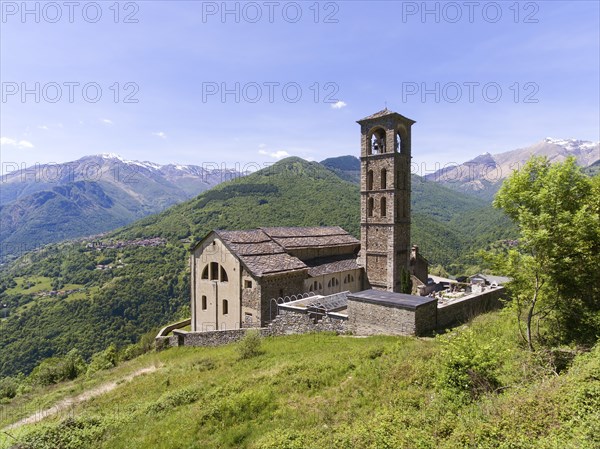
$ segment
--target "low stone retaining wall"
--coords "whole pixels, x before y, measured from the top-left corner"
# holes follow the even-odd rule
[[[347,320],[340,318],[333,318],[329,316],[324,316],[321,320],[315,321],[309,314],[289,311],[284,310],[280,310],[279,315],[269,324],[268,328],[272,336],[308,333],[311,332],[328,332],[344,333],[348,332]]]
[[[474,317],[488,311],[502,307],[502,303],[500,299],[505,296],[505,291],[504,287],[499,287],[482,293],[446,304],[442,305],[438,304],[437,313],[437,329],[442,330],[455,324],[468,321]]]
[[[227,330],[220,330],[200,332],[188,332],[174,329],[171,336],[160,335],[155,338],[157,350],[165,349],[169,347],[179,347],[184,346],[203,347],[220,346],[239,341],[250,331],[258,330],[262,337],[317,332],[328,332],[344,333],[348,332],[347,321],[342,318],[332,318],[327,316],[316,322],[307,314],[282,311],[266,328],[246,328]]]
[[[314,314],[280,309],[278,316],[265,328],[247,328],[198,332],[189,332],[173,329],[171,336],[166,336],[166,328],[156,338],[156,349],[183,346],[218,346],[240,341],[250,330],[258,330],[262,336],[276,336],[317,332],[334,332],[339,334],[353,332],[359,335],[388,334],[413,335],[424,335],[435,328],[442,330],[459,323],[464,322],[480,314],[502,306],[501,298],[505,296],[505,288],[500,287],[444,305],[432,303],[432,307],[424,307],[415,311],[398,310],[395,316],[393,308],[379,307],[382,313],[369,320],[367,315],[361,313],[362,321],[356,324],[344,316],[324,316],[321,320],[313,318]],[[356,313],[356,305],[352,304],[347,311]]]
[[[271,334],[268,328],[254,328],[256,329],[242,328],[244,329],[221,330],[198,332],[189,332],[177,330],[173,330],[173,336],[169,338],[167,346],[221,346],[241,340],[249,331],[258,331],[263,336],[267,336]]]

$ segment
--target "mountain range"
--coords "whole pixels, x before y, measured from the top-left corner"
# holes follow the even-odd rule
[[[500,187],[503,180],[515,170],[523,166],[531,156],[546,156],[550,162],[560,162],[571,156],[575,157],[578,165],[585,168],[593,165],[600,160],[600,142],[595,142],[571,139],[555,139],[549,137],[531,146],[497,154],[485,153],[461,164],[452,164],[425,176],[427,180],[438,182],[449,188],[486,199],[491,200]]]
[[[115,154],[111,153],[84,157],[69,163],[37,165],[28,169],[15,170],[1,177],[0,208],[0,263],[11,259],[24,252],[49,243],[107,232],[163,210],[189,199],[225,181],[247,175],[231,169],[174,164],[162,165],[151,162],[127,160]],[[531,146],[494,155],[486,153],[464,163],[451,165],[425,176],[425,180],[434,182],[456,191],[490,201],[506,177],[515,169],[523,165],[531,155],[547,156],[551,161],[560,161],[571,155],[590,173],[597,172],[600,156],[599,142],[547,138]],[[357,184],[360,178],[360,160],[353,156],[341,156],[323,160],[320,164],[341,179]],[[441,209],[438,204],[429,210],[438,214]],[[414,187],[424,180],[415,176]]]
[[[201,166],[172,164],[160,165],[155,163],[126,160],[115,154],[102,154],[84,157],[69,163],[36,165],[30,168],[13,171],[1,177],[0,210],[0,261],[10,256],[51,242],[109,231],[143,217],[158,212],[192,197],[222,182],[241,176],[239,172],[229,169],[206,168]]]

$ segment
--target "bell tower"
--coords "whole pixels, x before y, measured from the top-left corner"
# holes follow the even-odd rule
[[[365,269],[366,277],[363,287],[410,294],[410,263],[411,248],[410,244],[411,190],[411,126],[416,122],[386,108],[357,122],[361,127],[361,247],[358,263]]]

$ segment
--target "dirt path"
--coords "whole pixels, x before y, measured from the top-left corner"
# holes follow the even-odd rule
[[[159,368],[155,366],[149,366],[138,370],[116,381],[106,383],[84,392],[76,396],[63,399],[58,402],[51,407],[37,412],[6,427],[2,430],[8,430],[17,428],[23,425],[36,423],[47,417],[60,413],[82,402],[109,392],[125,381],[128,381],[140,375],[156,371]]]

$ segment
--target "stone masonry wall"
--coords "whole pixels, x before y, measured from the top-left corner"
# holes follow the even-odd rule
[[[431,303],[422,305],[415,310],[415,335],[420,336],[431,334],[437,327],[437,320],[438,306],[437,302],[431,302]]]
[[[250,329],[235,329],[231,330],[220,330],[204,332],[197,332],[173,331],[174,336],[170,337],[169,346],[218,346],[227,344],[241,340]],[[265,336],[269,335],[269,330],[265,328],[254,328],[258,329],[261,335]]]
[[[500,300],[505,294],[505,290],[502,286],[472,297],[445,305],[438,306],[437,313],[437,329],[444,329],[454,324],[467,321],[475,316],[488,311],[499,308],[503,305]]]
[[[357,335],[374,335],[379,334],[413,336],[425,335],[435,329],[441,330],[457,323],[464,322],[482,313],[501,307],[501,299],[505,293],[505,289],[500,287],[460,301],[439,306],[434,302],[421,306],[415,310],[411,310],[351,300],[348,301],[348,320],[337,319],[326,316],[316,322],[309,314],[283,310],[266,328],[258,328],[262,336],[274,336],[328,331],[339,333],[351,332]],[[157,350],[173,346],[218,346],[240,341],[250,329],[235,329],[203,332],[189,332],[174,330],[172,336],[157,336],[156,341]]]
[[[357,335],[375,335],[377,334],[415,336],[417,329],[415,317],[415,311],[411,310],[352,300],[348,300],[348,326],[350,331]]]
[[[345,333],[348,331],[347,320],[331,318],[327,316],[316,322],[307,314],[282,310],[278,316],[268,325],[271,336],[295,334],[300,334],[312,332],[323,332],[327,331],[339,333]]]
[[[263,337],[316,332],[327,332],[346,333],[348,329],[346,320],[331,318],[327,316],[316,322],[307,314],[282,311],[277,317],[267,328],[257,328]],[[172,336],[160,336],[155,339],[157,350],[165,349],[169,347],[188,346],[198,347],[209,346],[218,346],[236,342],[242,339],[250,329],[235,329],[231,330],[221,330],[202,332],[190,332],[174,330]]]

